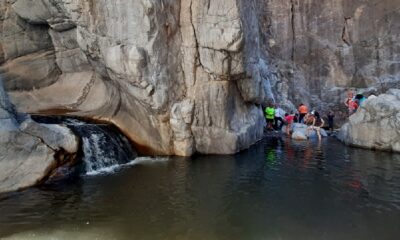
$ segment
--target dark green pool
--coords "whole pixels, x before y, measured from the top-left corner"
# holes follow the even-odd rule
[[[133,165],[124,167],[111,174],[91,176],[41,187],[14,194],[0,201],[0,239],[193,239],[380,239],[400,239],[400,155],[349,148],[332,139],[326,139],[322,142],[293,142],[284,138],[268,138],[249,150],[234,156],[200,156],[189,159],[177,158],[149,160],[145,158]]]

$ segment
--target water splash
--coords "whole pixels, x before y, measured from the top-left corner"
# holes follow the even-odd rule
[[[77,119],[61,117],[37,117],[36,115],[35,120],[43,123],[64,124],[72,130],[76,135],[80,136],[82,141],[83,163],[83,172],[88,175],[95,175],[113,172],[121,166],[133,161],[137,156],[137,154],[132,147],[129,141],[114,126],[106,124],[94,124],[85,122]]]
[[[132,148],[128,140],[124,136],[117,132],[108,125],[92,124],[84,124],[76,120],[72,122],[67,122],[67,125],[82,138],[83,153],[84,157],[83,156],[86,174],[91,175],[107,172],[111,172],[120,165],[125,164],[133,160],[138,156]]]

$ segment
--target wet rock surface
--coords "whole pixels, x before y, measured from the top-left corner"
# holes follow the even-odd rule
[[[338,136],[340,140],[347,144],[360,147],[372,149],[400,152],[400,89],[390,89],[387,93],[376,96],[371,96],[364,102],[362,107],[354,114],[350,117],[349,122],[344,125],[341,129]]]

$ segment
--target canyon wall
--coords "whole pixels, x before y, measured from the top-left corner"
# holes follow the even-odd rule
[[[336,111],[339,117],[346,112],[343,105],[346,89],[352,89],[367,95],[383,93],[392,88],[400,88],[400,44],[398,40],[400,36],[400,0],[269,0],[263,6],[264,25],[262,31],[266,33],[263,42],[270,58],[271,63],[278,68],[280,82],[285,84],[290,99],[296,104],[304,102],[324,112],[331,109]],[[275,90],[280,91],[279,87]]]
[[[400,59],[400,46],[398,42],[400,31],[399,0],[370,1],[298,0],[120,0],[113,1],[100,0],[0,0],[0,64],[5,86],[18,110],[29,113],[75,115],[115,123],[134,143],[140,152],[150,154],[162,154],[191,155],[196,152],[211,154],[231,154],[247,148],[263,136],[264,119],[261,106],[276,101],[288,110],[303,101],[320,110],[333,109],[340,113],[343,95],[348,87],[361,88],[368,92],[381,92],[390,87],[399,87]]]

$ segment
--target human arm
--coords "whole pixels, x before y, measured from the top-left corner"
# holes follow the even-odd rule
[[[321,124],[322,125],[318,126],[322,128],[324,126],[325,122],[322,117],[321,120]]]

